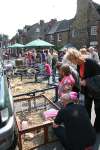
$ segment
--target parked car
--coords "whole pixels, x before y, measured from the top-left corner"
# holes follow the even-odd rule
[[[8,85],[8,84],[7,80],[6,75],[5,76],[1,67],[0,68],[0,150],[8,150],[8,149],[12,150],[13,148],[16,144],[16,142],[15,142],[17,138],[16,137],[16,125],[15,121],[14,112],[13,100],[10,88]]]

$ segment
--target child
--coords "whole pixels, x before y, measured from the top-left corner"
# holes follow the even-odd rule
[[[75,81],[71,73],[70,68],[68,65],[62,65],[60,68],[59,72],[61,80],[59,83],[58,88],[58,94],[60,98],[63,94],[65,94],[70,91],[71,91],[75,83]]]
[[[50,77],[52,74],[52,70],[50,64],[49,65],[46,61],[44,67],[45,65],[45,74],[48,80],[48,84],[50,84]]]

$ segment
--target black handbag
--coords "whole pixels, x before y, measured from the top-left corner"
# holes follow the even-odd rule
[[[100,97],[100,75],[97,75],[86,79],[86,86],[88,90],[88,91],[92,96],[96,97]]]

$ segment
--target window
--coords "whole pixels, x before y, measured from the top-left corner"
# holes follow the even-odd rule
[[[79,32],[74,30],[72,30],[72,36],[73,38],[79,36]]]
[[[62,36],[59,32],[57,36],[58,41],[62,41]]]
[[[72,30],[72,37],[75,37],[75,32],[76,31]]]
[[[91,26],[91,35],[97,35],[96,26]]]
[[[24,30],[25,34],[27,31],[27,29],[25,27]]]
[[[90,44],[90,46],[97,46],[98,44],[98,42],[96,41],[91,41]]]
[[[38,28],[36,28],[36,32],[39,33],[40,31],[40,29]]]
[[[54,42],[54,37],[51,33],[50,38],[51,43],[53,40]]]

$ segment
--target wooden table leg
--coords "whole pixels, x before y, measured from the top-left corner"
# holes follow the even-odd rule
[[[18,144],[19,150],[22,150],[22,143],[21,134],[19,132],[18,139]]]
[[[44,129],[44,144],[47,144],[48,142],[48,126],[45,126]]]

